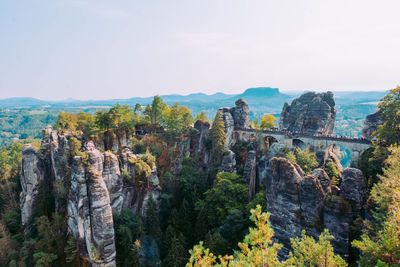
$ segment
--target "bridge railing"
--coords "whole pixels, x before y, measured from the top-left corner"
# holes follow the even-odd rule
[[[344,136],[324,135],[313,135],[304,133],[287,131],[285,130],[261,130],[260,132],[264,134],[271,134],[285,135],[292,138],[301,137],[310,138],[320,140],[328,140],[346,142],[356,143],[367,144],[371,144],[371,140],[365,138],[349,137]],[[246,132],[256,133],[257,131],[256,129],[248,128],[235,128],[235,130]]]

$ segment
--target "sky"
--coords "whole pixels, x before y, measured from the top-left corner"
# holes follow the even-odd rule
[[[0,0],[0,98],[17,97],[32,97],[51,100],[59,100],[68,98],[83,99],[99,99],[145,97],[160,94],[188,94],[198,92],[209,94],[217,92],[240,93],[250,87],[264,86],[277,87],[284,91],[296,90],[333,91],[355,90],[359,91],[388,90],[400,84],[400,0],[279,0],[157,0],[17,0]]]

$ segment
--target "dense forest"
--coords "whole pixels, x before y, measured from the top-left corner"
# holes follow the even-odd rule
[[[20,197],[24,189],[21,180],[21,163],[25,144],[30,143],[40,159],[45,160],[48,154],[54,155],[51,145],[39,140],[22,140],[13,142],[0,149],[0,266],[101,266],[103,254],[94,244],[89,249],[88,256],[82,256],[82,247],[71,232],[67,219],[70,215],[74,170],[78,162],[91,175],[94,151],[86,144],[90,141],[105,155],[114,153],[122,156],[126,146],[133,155],[125,164],[120,158],[121,174],[124,188],[135,188],[144,195],[133,208],[123,208],[112,213],[112,230],[115,236],[116,266],[349,266],[400,266],[400,149],[397,145],[400,139],[400,87],[390,91],[378,104],[383,123],[374,134],[375,140],[370,148],[362,154],[357,164],[364,176],[367,195],[360,212],[350,225],[350,254],[343,257],[332,244],[335,236],[327,230],[320,229],[317,236],[304,229],[299,237],[291,238],[289,254],[282,255],[282,246],[276,238],[270,220],[266,192],[268,185],[265,181],[252,185],[247,178],[248,159],[254,150],[257,155],[269,153],[273,146],[256,136],[250,141],[237,141],[229,151],[224,114],[219,109],[212,121],[201,111],[195,118],[188,108],[177,103],[168,106],[160,96],[155,96],[151,104],[144,106],[115,105],[108,110],[100,110],[94,113],[82,111],[78,113],[60,112],[53,124],[53,129],[66,140],[68,145],[63,151],[62,160],[43,167],[50,169],[56,166],[58,173],[62,172],[62,179],[55,177],[40,180],[28,221],[21,221]],[[329,177],[329,184],[338,187],[341,183],[343,170],[332,162],[321,162],[314,150],[283,147],[279,158],[290,166],[301,169],[305,176],[311,174],[316,168],[322,169]],[[266,115],[250,123],[258,135],[263,129],[277,128],[276,119],[273,115]],[[185,153],[185,141],[191,139],[203,143],[204,149],[196,153]],[[232,154],[235,171],[230,171],[231,165],[225,163]],[[208,134],[203,138],[201,128],[211,126]],[[120,141],[122,136],[130,136],[125,146]],[[199,144],[191,143],[190,151],[197,151]],[[47,114],[44,123],[53,123],[52,117]],[[341,197],[331,194],[329,202]],[[157,182],[149,178],[156,171]],[[110,192],[111,206],[115,203]],[[339,200],[348,205],[354,204]]]

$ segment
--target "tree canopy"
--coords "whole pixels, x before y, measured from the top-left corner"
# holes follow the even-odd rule
[[[263,129],[270,129],[275,127],[276,118],[273,115],[267,114],[261,118],[261,123],[260,127]]]

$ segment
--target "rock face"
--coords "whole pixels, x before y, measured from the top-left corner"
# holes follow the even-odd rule
[[[318,168],[311,172],[311,175],[316,177],[318,178],[323,189],[325,193],[329,193],[330,191],[330,179],[328,175],[325,171],[324,169]]]
[[[258,162],[257,167],[258,177],[259,181],[259,185],[263,185],[265,186],[267,179],[268,181],[268,176],[270,173],[269,168],[269,164],[270,160],[274,157],[284,157],[285,155],[284,151],[285,147],[285,145],[280,143],[273,143],[265,154],[261,156]]]
[[[383,124],[385,122],[380,118],[381,112],[377,111],[376,113],[371,114],[367,116],[364,122],[364,126],[362,132],[362,136],[365,138],[371,138],[372,133],[376,131],[378,128],[378,126]]]
[[[247,103],[244,99],[240,99],[235,102],[235,107],[229,108],[225,107],[219,109],[223,119],[225,126],[226,141],[228,148],[231,148],[235,142],[233,134],[235,129],[245,129],[249,128],[250,124],[249,115],[249,108]]]
[[[325,227],[326,227],[335,238],[332,242],[335,252],[340,254],[345,259],[349,256],[350,226],[353,220],[362,213],[362,204],[365,198],[365,183],[361,171],[357,169],[349,168],[344,170],[340,189],[335,186],[331,186],[329,177],[323,169],[315,169],[311,174],[306,176],[300,167],[296,164],[290,163],[286,158],[274,157],[269,161],[266,185],[267,211],[271,213],[270,221],[275,233],[276,240],[284,245],[281,251],[279,252],[281,257],[285,257],[289,251],[290,247],[290,238],[294,238],[301,235],[302,229],[305,229],[307,234],[317,238]]]
[[[138,173],[145,163],[145,155],[133,154],[129,148],[124,146],[129,145],[129,133],[124,132],[114,135],[112,140],[88,140],[83,137],[56,131],[49,126],[43,132],[40,154],[30,145],[24,145],[23,150],[21,176],[21,182],[22,192],[20,197],[21,217],[25,230],[29,230],[29,224],[31,220],[39,188],[40,182],[48,183],[53,190],[56,211],[62,214],[66,214],[69,233],[76,239],[81,257],[85,259],[93,266],[116,266],[116,257],[113,212],[118,213],[124,208],[130,209],[144,216],[146,206],[150,198],[154,199],[158,206],[161,190],[156,167],[151,164],[151,169],[146,177]],[[179,149],[180,157],[176,157],[180,161],[190,153],[191,139],[187,138],[181,142]],[[61,202],[57,187],[66,184],[70,184],[66,195],[63,199],[67,198],[66,205]],[[205,142],[208,131],[203,129],[200,138],[200,152],[205,146]],[[121,151],[119,155],[114,154],[111,150],[104,152],[98,150],[104,147]],[[76,146],[81,144],[75,151],[79,156],[72,157],[70,146]],[[182,165],[178,161],[177,166]]]
[[[254,150],[248,152],[244,169],[243,174],[243,176],[246,180],[249,185],[249,199],[251,200],[254,198],[256,189],[256,172],[257,168],[256,155],[256,151],[252,151]]]
[[[220,108],[219,110],[223,119],[225,127],[226,143],[229,149],[234,143],[233,137],[234,127],[234,120],[231,111],[233,109],[229,108]]]
[[[281,254],[285,256],[288,252],[290,247],[290,238],[301,235],[301,231],[303,227],[301,219],[301,210],[300,199],[301,181],[303,178],[302,174],[298,172],[295,166],[284,158],[272,158],[269,164],[270,168],[270,174],[267,181],[266,197],[267,199],[267,211],[271,213],[270,220],[271,224],[275,232],[275,238],[285,246],[281,250]]]
[[[232,173],[236,173],[236,162],[235,153],[230,150],[226,151],[222,158],[221,167],[220,165],[219,171],[223,171]]]
[[[92,266],[115,266],[115,259],[116,255],[114,239],[113,217],[109,193],[105,182],[102,175],[104,164],[103,154],[95,148],[91,141],[86,146],[88,157],[88,162],[84,165],[81,157],[75,157],[72,170],[70,194],[68,204],[68,219],[67,223],[69,231],[79,243],[80,252],[82,257],[88,259]]]
[[[347,168],[343,171],[341,183],[340,188],[341,186],[340,196],[349,202],[352,208],[353,215],[356,216],[362,215],[361,214],[366,195],[366,184],[361,170],[353,168]]]
[[[323,165],[324,163],[324,165],[329,162],[333,162],[341,174],[343,171],[343,166],[341,165],[340,158],[340,150],[339,146],[335,145],[331,145],[325,150],[324,159]]]
[[[231,112],[233,116],[234,120],[234,126],[237,128],[241,129],[245,129],[249,128],[250,124],[249,115],[249,107],[247,103],[244,99],[240,98],[235,103],[235,107],[231,109],[233,110]]]
[[[119,166],[119,162],[117,156],[110,152],[104,152],[103,156],[104,158],[104,165],[102,173],[103,178],[110,196],[110,201],[112,209],[117,212],[121,212],[123,201],[123,183]]]
[[[337,196],[333,195],[327,198],[324,204],[323,215],[323,227],[329,230],[329,233],[333,235],[334,239],[330,242],[334,248],[335,252],[341,255],[345,259],[347,259],[349,251],[349,237],[351,218],[352,217],[351,206],[343,199]]]
[[[194,155],[195,158],[200,158],[204,153],[206,149],[206,141],[209,134],[210,124],[211,123],[200,121],[202,120],[197,120],[194,125],[194,128],[199,132],[192,138],[192,143]]]
[[[36,199],[38,192],[40,182],[42,182],[44,178],[43,168],[41,164],[39,156],[34,148],[29,144],[23,146],[22,153],[21,178],[20,178],[22,190],[20,197],[21,217],[23,226],[26,226],[29,222],[31,218],[33,210],[34,203]]]
[[[300,189],[300,205],[301,211],[303,218],[303,224],[308,234],[315,237],[319,235],[319,225],[318,225],[321,221],[321,212],[326,194],[321,185],[320,180],[316,177],[312,175],[308,175],[301,180]]]
[[[285,103],[280,116],[280,128],[295,132],[310,134],[333,134],[336,112],[335,104],[332,92],[322,93],[317,93],[309,92],[292,101],[292,104]]]

